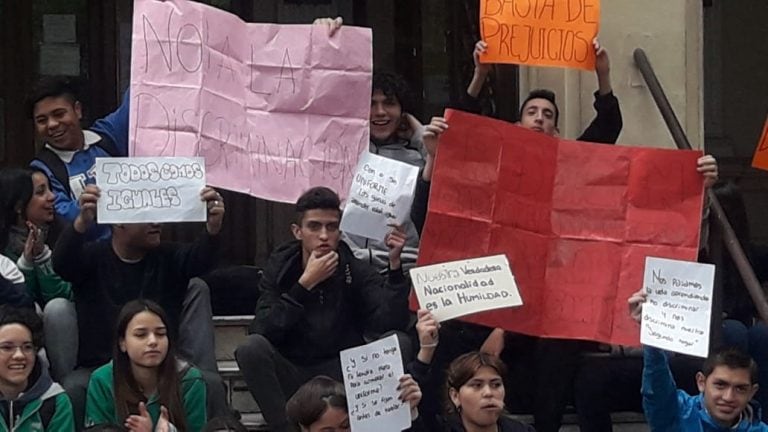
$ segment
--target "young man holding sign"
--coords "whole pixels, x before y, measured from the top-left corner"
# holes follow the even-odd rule
[[[236,349],[235,356],[253,397],[261,408],[265,419],[273,432],[289,430],[285,413],[286,400],[302,384],[317,374],[325,374],[337,380],[342,380],[338,354],[342,350],[362,344],[387,332],[405,329],[408,322],[408,301],[409,287],[402,271],[400,257],[407,238],[398,226],[384,239],[389,249],[389,272],[383,276],[371,265],[354,257],[349,247],[340,240],[340,201],[338,195],[328,188],[316,187],[305,192],[296,203],[297,218],[292,227],[295,240],[282,245],[274,251],[259,284],[260,295],[248,339]],[[400,346],[404,351],[410,344],[401,341]]]
[[[533,396],[533,410],[537,430],[546,432],[559,430],[560,422],[567,400],[568,387],[572,382],[579,364],[581,349],[580,342],[573,340],[547,339],[529,337],[507,333],[500,329],[493,330],[461,323],[445,325],[446,339],[451,339],[451,343],[444,345],[444,353],[438,353],[436,363],[444,364],[460,352],[458,347],[464,345],[463,349],[476,349],[479,345],[482,351],[498,355],[511,350],[504,345],[511,343],[519,344],[525,348],[507,354],[510,362],[520,362],[521,351],[531,352],[533,374],[526,370],[526,376],[534,375]],[[558,136],[557,122],[559,114],[552,92],[538,91],[532,93],[522,105],[519,126],[552,136]],[[421,181],[417,188],[411,217],[419,228],[425,219],[429,189],[436,153],[437,139],[449,126],[445,119],[437,117],[426,127],[427,131],[424,135],[424,143],[429,153]],[[614,143],[622,126],[617,100],[615,107],[616,114],[613,121],[595,120],[593,124],[581,138],[606,143]],[[704,176],[706,186],[710,186],[717,178],[717,166],[714,157],[706,155],[698,159],[696,170]],[[611,92],[610,81],[607,77],[609,67],[606,54],[602,52],[597,57],[605,56],[605,65],[598,61],[598,67],[605,67],[599,78],[601,91]]]
[[[169,331],[179,335],[179,354],[203,370],[208,386],[209,395],[208,400],[214,403],[213,410],[220,415],[226,414],[222,384],[217,376],[210,294],[201,284],[189,285],[190,279],[203,274],[212,266],[225,211],[224,203],[220,195],[208,186],[201,191],[200,197],[207,205],[207,227],[195,243],[184,245],[164,243],[160,240],[162,225],[150,223],[113,224],[111,239],[87,242],[85,234],[96,222],[100,189],[94,185],[87,185],[79,198],[79,212],[75,220],[62,234],[53,252],[54,269],[63,279],[72,283],[77,313],[78,332],[76,345],[78,352],[77,370],[62,378],[62,383],[72,400],[78,424],[83,424],[85,397],[89,377],[92,370],[108,362],[111,357],[114,320],[123,305],[129,301],[139,298],[150,299],[160,304],[167,313],[171,324]]]
[[[669,367],[667,354],[663,350],[644,345],[644,364],[642,389],[644,410],[649,425],[653,431],[732,431],[747,432],[768,431],[768,425],[760,421],[760,405],[752,399],[758,388],[757,364],[747,355],[739,351],[731,349],[711,354],[706,360],[702,370],[695,375],[700,395],[692,396],[677,388]],[[628,301],[631,316],[637,323],[641,322],[643,304],[646,300],[646,293],[642,290],[632,295]]]
[[[611,144],[615,143],[621,131],[623,123],[618,100],[613,93],[610,77],[610,61],[606,50],[596,39],[592,42],[596,59],[595,68],[599,88],[594,94],[595,100],[593,106],[596,112],[596,116],[584,132],[579,136],[577,140]],[[521,105],[519,125],[523,127],[559,137],[558,121],[559,117],[559,110],[555,102],[555,96],[553,92],[541,89],[532,91]],[[481,40],[476,43],[473,55],[475,67],[473,77],[467,89],[467,106],[471,111],[479,112],[479,105],[478,97],[490,71],[492,65],[488,63],[480,63],[480,56],[487,51],[487,44]]]
[[[41,79],[30,98],[32,112],[37,138],[45,144],[29,165],[44,172],[48,177],[55,196],[55,209],[57,214],[68,221],[73,221],[79,214],[78,198],[83,192],[86,185],[95,183],[94,170],[96,157],[127,156],[128,150],[128,93],[124,95],[122,103],[116,111],[95,122],[89,130],[83,130],[80,124],[83,108],[71,83],[65,78],[53,77]],[[107,226],[96,226],[90,235],[106,239],[110,232]]]

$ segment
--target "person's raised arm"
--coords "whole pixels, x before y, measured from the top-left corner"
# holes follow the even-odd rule
[[[605,48],[601,46],[599,41],[596,37],[593,41],[593,47],[595,51],[596,60],[595,67],[598,83],[598,95],[606,95],[612,92],[612,89],[610,75],[610,60],[607,52]]]
[[[409,319],[408,300],[410,288],[397,258],[397,262],[392,261],[395,256],[399,257],[406,240],[406,236],[401,227],[394,227],[385,240],[390,252],[390,267],[387,275],[380,275],[372,265],[358,265],[353,267],[352,280],[356,282],[354,289],[357,305],[361,317],[365,318],[364,332],[381,333],[393,330],[404,330]]]
[[[596,57],[595,70],[598,81],[598,89],[595,93],[595,99],[593,106],[596,111],[596,116],[587,128],[577,140],[584,141],[611,144],[615,143],[623,127],[623,121],[618,100],[613,93],[610,78],[610,62],[608,54],[605,48],[600,45],[596,37],[593,41],[593,47]]]
[[[474,71],[472,79],[466,91],[469,96],[473,98],[477,98],[481,92],[491,68],[491,64],[480,62],[480,55],[487,51],[487,43],[481,40],[476,42],[473,52]]]
[[[427,365],[431,364],[436,349],[439,341],[439,332],[440,324],[428,310],[420,309],[417,313],[417,322],[416,326],[419,342],[419,350],[417,356],[417,360],[423,364]]]
[[[401,255],[407,239],[407,235],[403,227],[399,225],[395,225],[389,234],[385,238],[385,243],[389,250],[388,254],[389,262],[389,270],[402,272],[401,265]]]
[[[130,94],[128,89],[123,94],[122,102],[115,111],[100,119],[96,120],[90,129],[101,134],[107,135],[114,143],[119,153],[119,156],[128,156],[129,115],[130,107]]]
[[[80,211],[72,224],[62,233],[55,246],[52,257],[54,272],[66,281],[75,282],[88,277],[88,261],[84,256],[85,234],[96,222],[97,203],[100,196],[100,189],[95,185],[87,185],[85,189],[79,198]]]
[[[429,125],[424,126],[424,131],[422,135],[422,140],[427,153],[425,160],[425,165],[417,182],[414,195],[414,200],[411,209],[411,219],[416,227],[417,233],[421,236],[426,218],[428,207],[428,201],[438,142],[440,135],[448,129],[449,125],[444,117],[433,117]]]
[[[678,408],[677,389],[668,362],[666,353],[659,349],[648,346],[643,346],[644,361],[641,392],[643,399],[643,406],[647,422],[653,431],[668,431],[677,430]],[[630,317],[637,322],[641,324],[642,308],[648,295],[641,289],[628,299]]]

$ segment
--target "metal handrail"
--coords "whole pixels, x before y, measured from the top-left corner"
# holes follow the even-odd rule
[[[762,321],[768,322],[768,302],[760,284],[744,251],[723,209],[714,193],[710,188],[707,192],[711,210],[714,214],[722,230],[724,243],[741,276]],[[645,81],[678,148],[683,149],[693,149],[679,122],[677,117],[669,102],[643,49],[637,48],[634,52],[633,57]]]

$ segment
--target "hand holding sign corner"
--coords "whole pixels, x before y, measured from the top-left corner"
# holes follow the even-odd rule
[[[225,207],[223,198],[216,190],[209,186],[207,186],[200,192],[201,200],[206,203],[207,213],[207,221],[206,226],[207,232],[211,235],[216,235],[220,232],[222,225],[225,211]]]
[[[97,210],[98,201],[101,194],[100,189],[95,185],[87,185],[78,200],[80,211],[73,224],[75,230],[79,233],[83,234],[95,223]]]

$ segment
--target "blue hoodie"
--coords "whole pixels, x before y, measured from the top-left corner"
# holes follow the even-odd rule
[[[687,432],[756,432],[763,431],[768,432],[768,425],[760,421],[760,411],[759,404],[753,400],[742,413],[739,423],[729,428],[719,426],[706,410],[703,395],[691,396],[681,390],[677,389],[669,367],[667,357],[664,351],[656,348],[644,346],[644,363],[642,387],[643,405],[647,422],[652,432],[670,432],[674,431]]]
[[[35,159],[30,163],[32,167],[43,171],[49,179],[51,188],[55,195],[54,205],[56,213],[64,219],[70,222],[74,221],[79,213],[79,207],[78,198],[87,184],[95,184],[95,158],[100,157],[110,157],[109,153],[95,144],[105,136],[112,140],[120,156],[128,156],[129,99],[129,95],[126,90],[121,104],[117,110],[103,118],[96,121],[89,130],[83,130],[84,140],[84,148],[74,151],[57,149],[46,142],[45,146],[50,150],[55,153],[64,164],[69,175],[70,194],[67,189],[53,174],[50,168],[39,159]],[[99,225],[89,233],[89,239],[102,238],[108,238],[112,235],[108,225]]]

